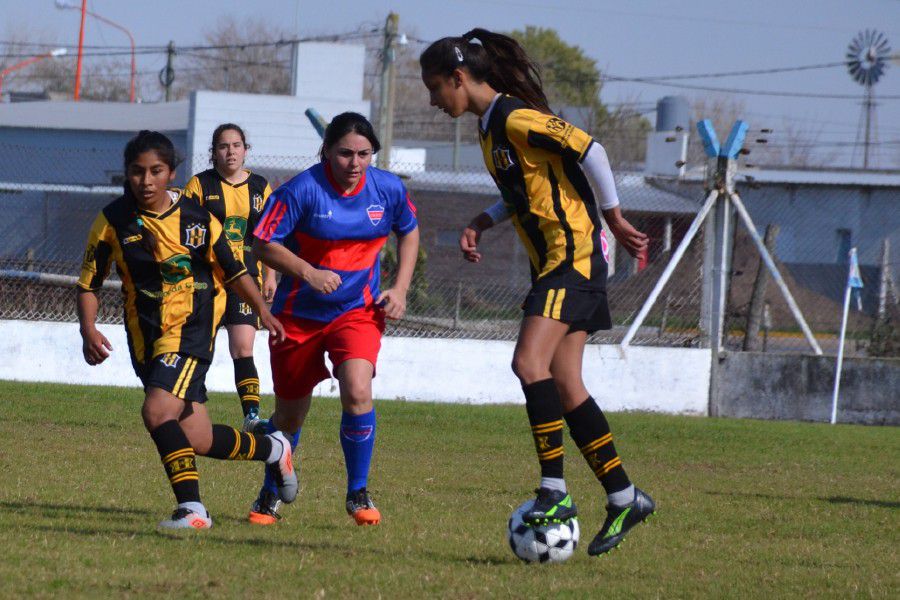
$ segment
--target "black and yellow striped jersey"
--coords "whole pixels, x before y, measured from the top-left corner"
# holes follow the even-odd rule
[[[124,318],[132,361],[138,374],[155,357],[167,353],[181,353],[205,360],[212,359],[215,332],[227,304],[224,285],[246,273],[244,265],[235,259],[225,237],[220,223],[194,201],[180,193],[169,192],[173,197],[173,205],[161,214],[139,209],[130,193],[115,200],[99,213],[90,231],[78,285],[83,290],[94,291],[100,288],[114,261],[121,281],[124,304]],[[141,244],[142,228],[138,223],[138,216],[158,242],[152,255]]]
[[[593,142],[590,135],[557,117],[529,108],[522,100],[506,95],[500,95],[494,104],[485,128],[480,130],[480,140],[485,163],[500,191],[518,233],[529,255],[533,280],[559,275],[569,277],[576,286],[580,282],[605,286],[606,268],[601,239],[602,228],[592,189],[579,164]]]
[[[266,179],[258,174],[250,173],[247,179],[239,184],[231,184],[214,168],[194,175],[185,187],[185,194],[192,197],[218,219],[222,225],[229,244],[235,253],[235,257],[244,262],[249,273],[258,280],[261,272],[261,264],[253,259],[251,251],[254,239],[253,232],[263,211],[266,202],[272,191]]]

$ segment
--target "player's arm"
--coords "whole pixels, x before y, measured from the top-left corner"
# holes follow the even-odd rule
[[[619,206],[615,206],[614,208],[603,210],[602,213],[604,219],[611,232],[619,243],[628,251],[631,256],[636,257],[648,246],[648,235],[637,230],[622,214]]]
[[[386,317],[395,320],[403,317],[406,311],[407,297],[418,255],[420,236],[418,226],[404,235],[398,237],[398,268],[394,286],[382,292],[376,300],[376,304],[383,305]]]
[[[460,240],[460,248],[463,253],[466,260],[476,263],[480,261],[481,255],[477,250],[477,246],[480,240],[482,232],[512,217],[505,202],[501,199],[480,213],[474,218],[470,222],[463,230]]]
[[[235,258],[233,253],[222,230],[222,226],[216,219],[211,217],[209,222],[210,236],[210,243],[207,257],[213,269],[227,287],[235,291],[241,299],[253,307],[259,316],[262,324],[269,332],[275,344],[284,339],[284,330],[282,324],[272,315],[259,291],[258,286],[253,278],[248,272],[243,262]]]
[[[275,242],[267,242],[258,238],[253,242],[253,255],[265,265],[286,275],[300,279],[308,284],[319,293],[326,294],[334,292],[342,283],[341,276],[327,269],[318,269],[286,248],[282,244]]]
[[[100,289],[109,272],[112,260],[112,245],[117,243],[115,234],[102,211],[92,224],[83,258],[81,273],[77,285],[77,294],[76,305],[83,345],[82,350],[85,361],[90,365],[100,364],[108,357],[112,347],[109,341],[96,327],[96,323],[99,306],[99,299],[95,291]]]
[[[96,322],[99,306],[99,299],[93,291],[79,289],[77,295],[77,310],[83,344],[82,349],[84,358],[88,365],[96,365],[101,363],[108,357],[112,347],[109,341],[96,327]]]

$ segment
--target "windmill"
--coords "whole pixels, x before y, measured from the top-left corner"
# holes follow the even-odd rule
[[[846,54],[846,64],[851,77],[866,89],[860,123],[862,127],[863,118],[865,123],[863,168],[868,168],[871,139],[872,122],[875,116],[875,106],[873,88],[878,81],[883,76],[891,50],[887,40],[883,33],[867,29],[856,36],[849,45]]]

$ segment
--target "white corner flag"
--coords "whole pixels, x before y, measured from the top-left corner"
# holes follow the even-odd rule
[[[854,246],[849,253],[849,266],[848,275],[843,306],[843,314],[840,332],[837,358],[835,379],[832,402],[831,420],[831,424],[835,424],[837,417],[837,408],[845,338],[851,294],[853,289],[860,290],[864,287],[860,272],[857,254],[857,250]],[[857,304],[858,310],[862,310],[861,293],[857,291]]]
[[[849,257],[850,266],[849,268],[847,285],[848,289],[855,289],[860,290],[864,287],[859,268],[857,253],[857,249],[855,247],[850,250]],[[857,304],[858,310],[862,311],[861,293],[857,291]]]

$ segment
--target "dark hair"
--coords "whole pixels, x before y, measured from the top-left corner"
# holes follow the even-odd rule
[[[249,150],[250,146],[246,141],[245,133],[239,125],[232,123],[224,123],[217,126],[212,135],[212,140],[210,150],[210,163],[215,164],[215,148],[221,136],[225,131],[232,130],[238,133],[245,148],[245,149]]]
[[[322,161],[326,160],[326,151],[346,135],[351,132],[356,133],[366,138],[371,144],[373,149],[373,153],[377,153],[381,147],[372,125],[363,115],[353,112],[344,112],[334,117],[325,129],[322,146],[319,154]]]
[[[529,106],[542,112],[551,113],[538,68],[514,38],[480,28],[475,28],[460,37],[446,37],[433,42],[421,55],[419,60],[423,76],[439,75],[450,76],[456,68],[465,68],[476,81],[487,83],[497,91],[519,98]]]
[[[124,168],[126,176],[124,184],[125,195],[133,200],[133,216],[141,232],[140,246],[152,255],[157,247],[157,240],[151,231],[145,227],[142,218],[138,212],[137,201],[133,194],[127,175],[129,166],[142,154],[149,151],[155,152],[160,160],[173,171],[181,161],[171,140],[165,135],[159,132],[146,130],[142,130],[127,143],[124,150]]]

